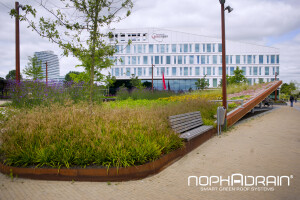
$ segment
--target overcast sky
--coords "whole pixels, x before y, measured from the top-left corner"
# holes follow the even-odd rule
[[[279,48],[280,50],[280,78],[285,82],[289,82],[292,80],[300,81],[300,0],[227,0],[225,5],[229,5],[235,9],[230,14],[226,13],[226,39],[257,44]],[[111,28],[135,28],[154,27],[175,30],[220,38],[221,34],[220,5],[219,0],[135,0],[135,4],[131,16],[117,24],[113,24]],[[57,45],[53,44],[46,39],[42,39],[38,34],[28,29],[26,22],[21,22],[20,26],[21,60],[21,70],[23,70],[28,61],[28,56],[33,56],[34,52],[39,51],[52,50],[60,57],[60,75],[63,76],[71,70],[82,71],[82,69],[74,67],[79,63],[77,59],[72,57],[67,57],[60,56],[62,52]],[[5,77],[9,70],[15,69],[15,32],[14,20],[8,15],[10,8],[14,8],[14,1],[10,0],[1,0],[0,5],[0,76]],[[36,6],[39,0],[19,0],[20,4],[30,4]],[[58,0],[49,0],[49,4],[50,8]]]

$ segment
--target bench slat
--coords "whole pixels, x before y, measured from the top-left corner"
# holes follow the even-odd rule
[[[196,137],[197,136],[202,134],[207,131],[212,129],[214,127],[212,126],[208,126],[204,125],[200,127],[192,130],[190,131],[188,131],[180,135],[180,138],[182,138],[188,141]]]
[[[174,119],[183,117],[195,115],[199,114],[200,116],[200,112],[198,110],[197,112],[193,112],[182,114],[177,115],[169,116],[169,119]]]

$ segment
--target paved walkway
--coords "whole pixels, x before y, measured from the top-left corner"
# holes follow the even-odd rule
[[[104,199],[194,199],[273,199],[300,199],[300,133],[299,129],[300,113],[297,109],[285,106],[259,117],[252,119],[240,124],[220,137],[215,137],[199,147],[157,175],[142,180],[126,182],[111,183],[40,181],[17,178],[12,181],[9,177],[0,173],[0,199]],[[290,186],[274,187],[274,191],[236,191],[232,192],[228,191],[201,191],[201,186],[187,186],[187,178],[192,175],[199,176],[220,176],[227,177],[234,173],[241,173],[248,176],[272,176],[293,175]],[[295,105],[300,107],[300,104]]]

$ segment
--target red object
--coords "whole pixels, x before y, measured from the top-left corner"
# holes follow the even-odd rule
[[[162,73],[162,77],[163,85],[164,90],[166,90],[166,85],[164,75],[164,73]]]

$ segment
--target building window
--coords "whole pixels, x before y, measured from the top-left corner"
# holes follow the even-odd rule
[[[205,71],[205,67],[203,67],[203,75],[206,75]]]
[[[195,75],[198,76],[200,75],[200,67],[195,67]]]
[[[147,68],[149,69],[149,76],[152,76],[152,67]]]
[[[256,64],[256,55],[253,55],[253,64]]]
[[[132,65],[136,65],[136,56],[132,56]]]
[[[171,64],[171,56],[166,56],[166,64]]]
[[[226,54],[226,64],[228,64],[229,58],[228,54],[227,56]]]
[[[269,75],[269,67],[265,67],[265,75]]]
[[[264,61],[263,57],[265,57],[263,55],[259,55],[259,64],[263,64],[263,59]]]
[[[193,52],[192,46],[194,45],[190,44],[189,45],[189,52]]]
[[[211,52],[211,44],[207,44],[207,52]]]
[[[262,72],[262,67],[259,67],[259,75],[262,75],[261,70]]]
[[[211,72],[211,67],[207,67],[207,75],[211,76],[209,75],[213,74]]]
[[[230,67],[230,75],[234,75],[234,67]]]
[[[240,64],[240,55],[236,55],[236,64]]]
[[[129,78],[130,74],[130,68],[126,68],[126,76],[128,76]]]
[[[276,70],[278,76],[279,74],[279,67],[277,65]]]
[[[180,49],[180,52],[183,52],[183,44],[181,44],[179,45]]]
[[[275,67],[272,67],[272,70],[274,76],[275,74]]]
[[[188,67],[184,67],[184,76],[187,76],[188,74]]]
[[[119,68],[115,68],[115,76],[119,76]]]
[[[252,67],[249,67],[249,75],[252,75]]]
[[[275,64],[275,55],[271,55],[271,64]]]
[[[130,45],[127,45],[126,48],[126,53],[129,54],[130,54]]]
[[[138,53],[142,53],[142,45],[140,43],[138,46]]]
[[[169,44],[166,44],[165,47],[166,47],[166,51],[164,51],[168,53],[169,51]]]
[[[121,56],[120,59],[120,61],[122,65],[125,65],[125,56]]]
[[[159,56],[155,56],[155,64],[159,64]]]
[[[164,64],[164,58],[163,60],[164,56],[159,57],[161,58],[160,61],[161,61],[160,64]]]
[[[213,80],[213,87],[217,87],[217,79],[215,77]]]
[[[258,67],[253,67],[253,75],[258,75]]]
[[[215,67],[211,68],[213,69],[213,75],[215,75]]]
[[[279,55],[276,55],[276,63],[279,64]]]
[[[138,69],[138,76],[142,76],[142,68],[140,66]]]
[[[186,64],[187,64],[186,59],[187,61],[186,57],[188,56],[183,56],[183,63]]]
[[[137,64],[140,65],[141,64],[140,60],[141,60],[139,55],[138,57],[137,55]]]
[[[221,76],[222,76],[222,67],[218,67],[218,75]]]
[[[149,53],[153,53],[153,44],[149,44]]]
[[[200,56],[198,54],[197,59],[197,64],[200,64]]]
[[[205,56],[203,55],[201,55],[201,64],[205,64]]]
[[[176,76],[176,67],[172,67],[172,76]]]
[[[247,58],[247,64],[252,64],[252,55],[248,55]]]
[[[267,64],[269,64],[269,55],[267,55]]]
[[[217,55],[213,55],[213,64],[217,64]]]
[[[242,73],[245,77],[246,75],[246,67],[242,67],[242,68],[243,73]]]
[[[215,44],[212,44],[213,50],[214,53],[215,51]]]
[[[191,55],[189,57],[189,64],[194,64],[194,57],[195,56]]]
[[[176,56],[173,56],[174,60],[173,59],[173,64],[174,64],[178,63],[176,61]]]
[[[222,44],[220,42],[218,45],[218,52],[222,52]]]
[[[188,52],[188,44],[184,44],[184,52]]]
[[[130,61],[131,59],[129,55],[127,58],[127,64],[130,65]]]
[[[210,62],[209,58],[211,57],[209,56],[207,56],[207,60],[206,64],[209,64]]]
[[[191,66],[189,71],[191,76],[192,74],[192,67]]]
[[[183,74],[183,71],[181,66],[180,68],[180,76],[184,75]]]
[[[182,64],[182,56],[178,56],[178,64]]]
[[[161,53],[165,53],[165,46],[166,45],[162,44],[160,46],[160,51]]]
[[[146,68],[143,68],[143,75],[146,76]]]
[[[148,56],[143,56],[143,64],[146,65],[148,64]]]
[[[195,44],[195,52],[200,52],[200,44]]]
[[[203,52],[206,52],[206,48],[204,47],[207,45],[203,44],[202,47],[203,45]]]

